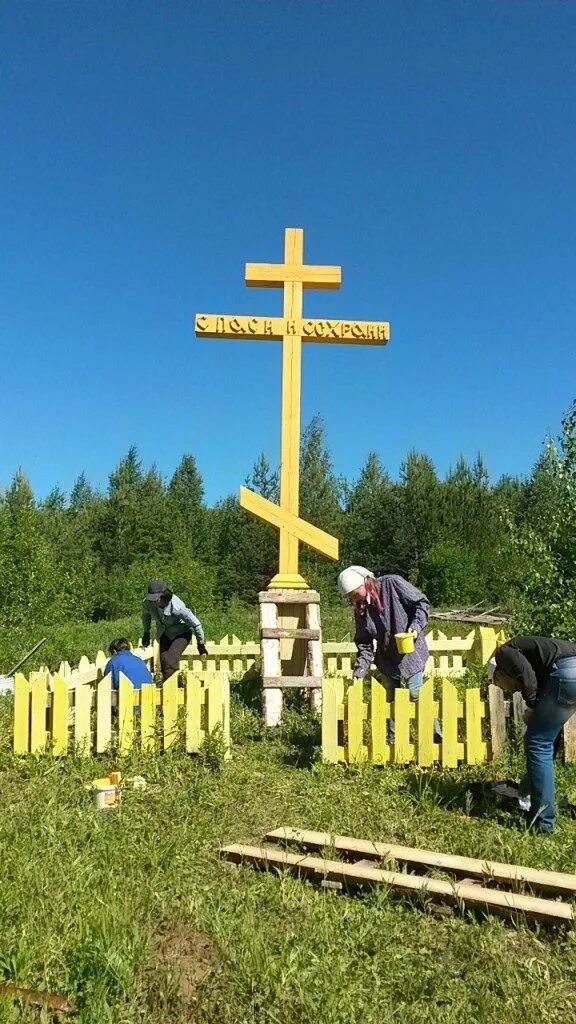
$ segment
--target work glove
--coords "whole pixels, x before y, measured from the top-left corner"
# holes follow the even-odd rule
[[[145,647],[149,646],[150,642],[150,633],[144,633],[141,638],[142,646]]]
[[[198,651],[201,656],[206,656],[208,653],[205,644],[198,641],[197,643]]]

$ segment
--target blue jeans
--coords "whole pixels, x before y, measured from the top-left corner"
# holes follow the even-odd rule
[[[544,696],[538,703],[528,723],[524,740],[527,763],[527,775],[522,785],[523,790],[530,793],[531,800],[529,818],[540,831],[550,832],[554,829],[555,821],[554,803],[555,793],[553,762],[554,742],[565,724],[576,711],[576,657],[567,657],[559,660],[553,667]]]
[[[409,688],[410,697],[413,702],[418,700],[419,692],[423,684],[423,671],[420,671],[407,678],[402,678],[394,679],[382,673],[382,679],[386,692],[387,701],[393,704],[395,697],[395,688]],[[395,723],[390,719],[388,729],[388,744],[394,743],[395,729]],[[438,737],[442,736],[440,723],[438,718],[434,718],[434,732]]]

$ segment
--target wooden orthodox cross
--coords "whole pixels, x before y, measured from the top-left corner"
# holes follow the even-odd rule
[[[285,254],[283,264],[246,263],[245,278],[247,286],[283,288],[283,317],[271,317],[198,314],[195,321],[195,332],[198,337],[227,338],[242,340],[282,340],[282,378],[280,504],[276,505],[245,487],[240,487],[240,505],[255,515],[278,528],[280,533],[279,558],[279,571],[269,584],[269,590],[303,590],[308,586],[299,572],[299,541],[304,543],[331,559],[338,560],[338,540],[299,517],[300,404],[301,388],[301,356],[302,342],[384,345],[389,339],[389,322],[303,319],[303,288],[339,289],[341,281],[341,267],[308,265],[303,263],[303,228],[286,228],[285,233]]]

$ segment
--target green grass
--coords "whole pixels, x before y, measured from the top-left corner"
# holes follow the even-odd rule
[[[66,760],[58,763],[49,758],[14,760],[9,751],[10,703],[0,705],[0,865],[0,977],[70,996],[76,1009],[68,1018],[0,998],[0,1023],[71,1020],[89,1024],[164,1024],[201,1021],[207,1024],[464,1024],[576,1022],[576,933],[449,913],[378,890],[359,898],[326,893],[305,881],[228,864],[217,858],[218,845],[231,841],[259,841],[268,828],[288,824],[569,871],[576,859],[576,823],[562,817],[554,837],[534,837],[513,817],[493,808],[482,820],[457,817],[469,809],[466,782],[494,775],[494,767],[447,773],[399,769],[346,769],[318,763],[317,727],[310,717],[292,709],[284,727],[272,734],[263,729],[250,694],[240,700],[238,687],[233,710],[234,758],[224,765],[213,755],[193,760],[180,752],[153,758]],[[98,812],[84,787],[85,782],[118,765],[125,775],[140,773],[149,781],[147,790],[127,792],[117,811]],[[565,768],[558,773],[561,793],[576,785],[576,770]],[[501,769],[512,774],[521,767],[512,757]]]

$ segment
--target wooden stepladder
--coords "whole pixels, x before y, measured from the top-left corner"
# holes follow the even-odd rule
[[[280,724],[283,707],[283,690],[288,687],[309,688],[312,707],[316,710],[320,709],[323,668],[322,639],[321,635],[319,593],[313,590],[274,589],[261,592],[259,596],[261,646],[262,652],[263,706],[266,725],[271,726]]]

